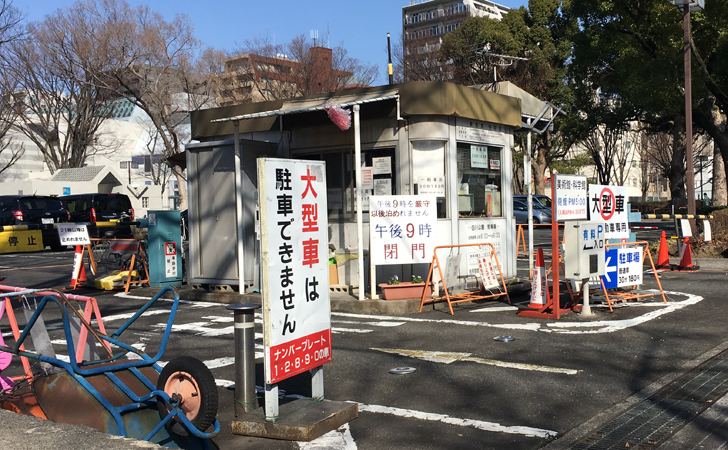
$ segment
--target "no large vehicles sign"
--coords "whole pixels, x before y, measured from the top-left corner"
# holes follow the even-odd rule
[[[605,222],[605,234],[607,239],[629,238],[629,230],[627,204],[627,188],[619,186],[589,185],[589,203],[590,219]]]

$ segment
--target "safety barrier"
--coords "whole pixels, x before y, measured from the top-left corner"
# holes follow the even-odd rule
[[[99,269],[94,255],[93,246],[102,243],[107,243],[107,251],[103,254],[126,253],[131,253],[126,279],[124,292],[128,294],[131,284],[140,285],[149,283],[149,271],[146,258],[143,248],[139,240],[133,239],[123,239],[113,238],[105,239],[91,238],[91,245],[85,246],[89,256],[89,265],[91,271],[95,276],[99,274]],[[137,276],[136,280],[132,281],[135,265],[137,261],[137,256],[142,264],[144,272],[143,276]]]
[[[680,214],[642,214],[642,219],[712,219],[715,217],[712,215],[702,215]]]
[[[434,247],[433,256],[425,286],[430,285],[435,265],[436,265],[441,279],[444,295],[436,298],[426,299],[426,289],[423,293],[419,310],[421,312],[424,305],[430,303],[441,301],[444,297],[448,304],[451,315],[455,314],[451,305],[459,303],[506,296],[509,304],[511,303],[505,282],[495,249],[491,243],[482,243],[478,244],[467,244],[443,246]],[[485,287],[484,279],[480,284],[478,291],[467,292],[455,294],[451,294],[448,290],[445,277],[443,276],[442,267],[436,251],[444,249],[463,248],[465,247],[476,247],[483,251],[485,246],[490,248],[490,253],[485,256],[494,259],[498,271],[502,288],[502,292],[498,292],[491,294],[481,294],[490,288]],[[494,275],[492,266],[490,262],[484,262],[485,257],[480,259],[481,269],[481,273],[487,270],[490,275]],[[501,288],[499,284],[498,289]]]
[[[13,308],[11,297],[18,297],[23,298],[29,296],[49,296],[61,297],[58,292],[39,289],[32,289],[21,287],[16,287],[0,284],[0,292],[4,293],[0,301],[5,301],[5,310],[9,320],[13,336],[16,341],[20,338],[20,329]],[[71,308],[85,324],[89,324],[94,316],[96,320],[98,329],[101,333],[106,334],[106,332],[98,306],[97,300],[93,297],[70,294],[63,294],[67,299],[85,303],[82,316],[78,310]],[[76,347],[76,360],[82,362],[86,345],[78,345],[87,341],[88,333],[88,328],[85,326],[80,326],[78,341]],[[28,358],[21,356],[21,361],[27,378],[32,380],[32,371]],[[111,351],[107,343],[103,342],[104,347],[108,354]],[[21,345],[20,349],[25,351],[24,346]]]
[[[7,253],[32,252],[41,251],[45,249],[45,245],[49,244],[46,240],[56,234],[56,228],[58,224],[38,224],[8,225],[0,226],[0,254]],[[92,222],[78,224],[85,225],[91,229],[96,228],[102,229],[118,227],[119,222]],[[139,223],[137,222],[129,223],[124,221],[124,226]],[[51,239],[51,243],[56,242]]]

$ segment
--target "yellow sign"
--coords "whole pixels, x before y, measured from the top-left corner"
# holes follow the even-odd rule
[[[30,252],[44,250],[44,245],[41,230],[23,230],[21,231],[0,231],[0,253]]]

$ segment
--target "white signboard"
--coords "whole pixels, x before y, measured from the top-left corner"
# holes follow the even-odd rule
[[[445,267],[445,282],[447,287],[451,290],[458,285],[458,279],[460,272],[460,268],[461,254],[457,254],[446,257]]]
[[[437,197],[445,197],[445,176],[434,177],[426,176],[421,176],[418,180],[418,195],[433,195]]]
[[[70,224],[60,224],[56,226],[59,236],[61,246],[90,245],[90,241],[86,225]]]
[[[261,241],[263,272],[263,310],[265,365],[265,384],[273,384],[331,361],[332,357],[329,290],[328,285],[328,240],[326,176],[324,162],[265,158],[258,158],[258,175],[261,204]]]
[[[391,174],[391,157],[379,157],[377,158],[372,158],[372,164],[373,172],[372,170],[373,175],[382,175]]]
[[[482,284],[485,289],[491,289],[498,288],[500,285],[498,280],[499,278],[498,266],[493,256],[490,248],[488,247],[484,250],[485,256],[481,257],[478,261]]]
[[[586,219],[587,217],[587,180],[586,176],[576,175],[569,175],[555,174],[553,178],[555,183],[555,195],[556,221]]]
[[[177,253],[178,251],[176,242],[166,242],[164,246],[165,250],[165,278],[177,278],[179,274],[179,267],[177,263],[178,258]]]
[[[374,195],[392,195],[392,183],[390,178],[385,178],[383,179],[374,179]]]
[[[617,186],[589,185],[589,203],[590,219],[596,221],[603,221],[606,225],[605,227],[606,239],[613,239],[628,238],[630,233],[628,219],[628,212],[626,209],[628,196],[626,187]]]
[[[372,167],[362,167],[362,190],[370,190],[374,188],[373,179]]]
[[[370,221],[370,252],[373,264],[378,265],[425,263],[431,262],[436,242],[437,215],[436,210],[436,198],[432,196],[420,196],[400,195],[398,196],[371,196],[369,205]]]
[[[500,170],[501,166],[500,160],[489,160],[489,168],[492,170]]]
[[[710,223],[708,219],[703,221],[704,229],[704,242],[708,242],[712,240],[712,236]]]
[[[488,150],[486,146],[471,145],[470,158],[471,156],[471,168],[488,168]]]
[[[503,219],[468,219],[459,221],[459,238],[461,244],[472,244],[489,243],[494,246],[499,263],[500,262],[502,270],[507,270],[502,266],[506,263],[503,258],[503,252],[506,247],[505,241],[506,237],[505,227],[506,221]],[[480,277],[480,260],[487,255],[485,252],[491,249],[486,246],[481,249],[477,247],[466,247],[466,261],[465,265],[468,276]]]
[[[604,274],[604,255],[606,248],[606,224],[598,222],[586,221],[569,222],[564,225],[564,245],[565,277],[571,279],[584,279],[594,276]]]
[[[681,238],[682,237],[692,237],[692,232],[689,219],[680,219]]]

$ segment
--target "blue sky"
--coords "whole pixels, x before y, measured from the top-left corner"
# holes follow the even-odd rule
[[[249,38],[268,36],[277,43],[290,42],[292,38],[302,34],[310,38],[310,30],[318,30],[319,41],[326,45],[327,41],[331,47],[341,45],[356,59],[381,66],[378,84],[386,82],[386,33],[391,33],[393,43],[399,40],[402,31],[401,18],[402,7],[410,4],[409,0],[271,0],[265,1],[235,0],[126,0],[132,6],[146,4],[169,19],[180,13],[188,15],[194,24],[195,36],[207,45],[223,50],[233,50]],[[61,7],[72,4],[74,0],[14,0],[13,5],[21,10],[32,21],[42,20],[44,16]],[[527,5],[527,0],[503,0],[496,3],[512,8]]]

